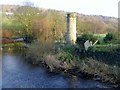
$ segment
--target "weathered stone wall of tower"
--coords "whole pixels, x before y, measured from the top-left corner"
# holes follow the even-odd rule
[[[73,45],[74,43],[75,45],[76,39],[76,14],[74,13],[68,13],[67,16],[67,34],[66,38],[67,44]]]

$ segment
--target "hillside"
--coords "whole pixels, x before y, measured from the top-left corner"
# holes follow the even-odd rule
[[[77,33],[79,34],[84,32],[99,33],[115,32],[118,30],[118,19],[114,17],[110,17],[99,15],[86,15],[78,13],[77,14]],[[56,13],[60,15],[64,18],[64,23],[66,23],[65,19],[66,17],[66,12],[62,11],[53,10],[49,9],[45,9],[39,8],[39,13],[43,15],[47,15],[46,16],[55,12]],[[3,13],[8,11],[9,12],[15,11],[14,12],[21,6],[11,5],[2,5],[1,4]]]

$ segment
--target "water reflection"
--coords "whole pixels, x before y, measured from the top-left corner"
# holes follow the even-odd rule
[[[68,80],[68,84],[70,88],[75,88],[78,87],[74,84],[77,83],[78,78],[76,76],[72,75],[70,75]]]

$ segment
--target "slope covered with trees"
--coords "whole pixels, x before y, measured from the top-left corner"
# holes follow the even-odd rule
[[[9,16],[5,16],[3,11],[3,23],[2,21],[3,29],[3,33],[5,29],[6,30],[10,30],[16,32],[17,35],[17,32],[21,32],[23,34],[22,32],[25,32],[29,30],[29,33],[33,33],[31,31],[36,28],[34,24],[40,24],[46,26],[47,29],[49,25],[49,29],[55,33],[61,33],[61,36],[64,36],[66,31],[66,12],[62,11],[59,11],[47,9],[41,9],[34,7],[28,6],[30,7],[24,6],[17,6],[19,7],[15,10],[14,11],[14,15],[10,17]],[[114,32],[118,31],[118,22],[117,18],[113,17],[108,17],[99,15],[86,15],[77,13],[77,33],[78,35],[87,32],[85,33],[101,34],[109,32]],[[59,36],[58,34],[57,36]]]

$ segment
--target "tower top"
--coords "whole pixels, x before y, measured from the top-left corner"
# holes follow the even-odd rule
[[[76,13],[74,12],[69,12],[68,14],[67,12],[67,17],[69,17],[76,18]]]

